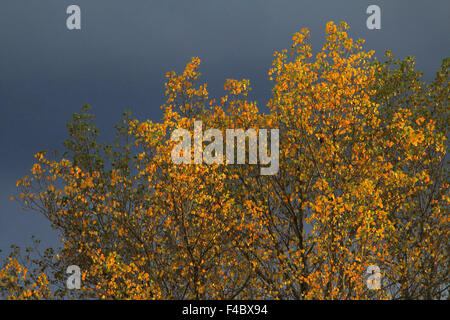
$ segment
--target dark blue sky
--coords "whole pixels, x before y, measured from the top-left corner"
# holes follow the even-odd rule
[[[162,113],[164,74],[170,70],[180,71],[191,56],[199,56],[203,61],[201,71],[211,93],[221,93],[225,78],[249,78],[252,84],[252,98],[264,106],[270,95],[271,85],[267,76],[274,51],[290,47],[292,34],[304,27],[310,28],[313,48],[317,50],[323,42],[325,23],[330,20],[349,22],[351,37],[366,39],[365,49],[375,49],[378,58],[389,48],[398,57],[415,56],[418,69],[424,71],[425,79],[431,80],[444,57],[449,56],[450,42],[450,0],[423,1],[403,0],[378,1],[352,0],[313,0],[309,1],[265,0],[75,0],[1,0],[0,5],[0,140],[2,148],[0,163],[0,248],[4,251],[0,256],[4,257],[11,244],[28,245],[33,234],[42,239],[45,245],[54,244],[56,238],[47,221],[36,213],[22,211],[16,202],[9,201],[9,197],[16,193],[15,181],[27,173],[33,162],[33,154],[40,150],[60,150],[66,135],[65,123],[85,104],[91,104],[99,128],[106,135],[110,135],[125,109],[130,109],[136,118],[160,120]],[[82,12],[82,31],[69,31],[66,27],[66,8],[71,4],[80,5]],[[381,30],[366,29],[366,9],[371,3],[381,6]]]

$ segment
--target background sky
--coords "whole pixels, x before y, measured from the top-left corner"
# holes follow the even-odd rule
[[[271,85],[267,75],[275,51],[290,47],[292,34],[304,27],[310,28],[313,49],[317,51],[323,43],[325,24],[329,21],[348,21],[350,37],[366,39],[365,49],[373,49],[380,59],[388,48],[398,57],[415,56],[418,69],[423,71],[425,80],[431,81],[443,58],[450,55],[450,0],[392,0],[386,1],[338,0],[161,0],[157,1],[145,0],[1,0],[0,5],[0,248],[0,259],[5,257],[12,243],[22,246],[31,245],[30,236],[35,235],[43,241],[43,247],[57,244],[57,237],[47,221],[35,212],[22,211],[18,203],[8,198],[17,194],[15,182],[29,172],[35,152],[42,150],[62,150],[62,143],[67,137],[65,126],[74,112],[79,112],[83,104],[90,104],[100,131],[107,137],[113,134],[113,125],[119,121],[124,110],[129,108],[135,118],[159,121],[162,115],[160,107],[164,101],[164,74],[170,70],[181,71],[193,55],[202,59],[201,71],[212,96],[221,94],[225,78],[249,78],[253,89],[250,98],[263,107],[270,97]],[[81,6],[82,30],[70,31],[66,28],[66,9],[71,3]],[[369,30],[366,26],[366,9],[371,3],[381,6],[381,30]]]

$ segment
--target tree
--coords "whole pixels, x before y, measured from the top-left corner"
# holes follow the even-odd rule
[[[48,251],[38,259],[27,257],[19,263],[20,253],[15,250],[0,271],[0,293],[9,298],[78,297],[96,297],[108,299],[258,299],[262,298],[305,299],[448,298],[448,170],[446,155],[448,131],[448,58],[444,62],[433,83],[427,84],[414,69],[413,58],[397,61],[388,53],[386,64],[362,49],[362,40],[355,41],[347,36],[347,25],[329,22],[326,27],[327,38],[321,51],[313,56],[307,28],[295,34],[292,49],[275,52],[269,75],[274,84],[269,113],[259,112],[256,102],[248,101],[249,81],[228,79],[225,84],[226,95],[216,100],[209,97],[206,83],[198,85],[200,60],[194,57],[180,75],[172,71],[167,74],[163,122],[137,121],[125,113],[114,144],[101,143],[88,105],[68,125],[70,137],[65,143],[66,154],[53,160],[44,152],[38,153],[30,174],[17,182],[22,206],[45,215],[61,236],[62,248]],[[259,165],[177,165],[170,161],[174,143],[169,137],[176,128],[192,129],[195,120],[201,120],[205,128],[228,129],[280,129],[280,169],[277,175],[260,176]],[[78,264],[82,271],[82,290],[69,292],[65,287],[65,267]],[[382,270],[383,282],[380,290],[369,290],[364,280],[368,265],[376,265]]]

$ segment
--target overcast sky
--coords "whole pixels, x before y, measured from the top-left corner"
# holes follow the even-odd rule
[[[28,245],[33,234],[42,239],[45,245],[54,244],[56,238],[47,221],[36,213],[22,211],[16,202],[9,201],[9,197],[16,194],[15,181],[28,173],[33,161],[33,154],[41,150],[62,150],[62,142],[67,137],[65,125],[74,112],[78,112],[83,104],[91,104],[101,131],[109,135],[125,109],[130,109],[135,117],[143,119],[161,120],[164,74],[170,70],[181,71],[191,56],[199,56],[202,60],[201,72],[212,94],[221,93],[225,78],[249,78],[253,88],[251,98],[264,107],[270,95],[271,87],[267,75],[274,51],[290,47],[292,34],[304,27],[310,28],[313,49],[317,50],[323,44],[325,23],[331,20],[349,22],[351,38],[366,38],[365,49],[374,49],[380,59],[388,48],[398,57],[415,56],[418,69],[424,71],[426,80],[432,80],[443,58],[449,56],[450,42],[450,0],[392,0],[386,1],[338,0],[158,0],[72,0],[1,0],[0,5],[0,139],[2,150],[0,161],[0,239],[1,259],[8,252],[11,244]],[[82,30],[70,31],[66,28],[66,8],[73,3],[81,7]],[[381,6],[381,30],[369,30],[366,26],[366,9],[371,3]]]

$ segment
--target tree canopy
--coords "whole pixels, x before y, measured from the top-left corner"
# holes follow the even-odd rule
[[[434,81],[426,83],[415,69],[413,57],[398,60],[388,51],[384,62],[376,59],[373,51],[364,51],[361,40],[356,41],[348,36],[346,23],[326,24],[326,38],[322,49],[313,55],[307,28],[294,34],[292,48],[275,53],[268,75],[274,85],[267,112],[260,112],[256,102],[248,100],[249,80],[226,79],[226,96],[211,98],[206,84],[200,81],[199,58],[192,58],[181,73],[168,72],[166,76],[164,114],[162,122],[138,121],[126,112],[121,123],[116,126],[117,140],[111,144],[101,142],[88,105],[67,126],[69,134],[62,157],[39,152],[30,173],[17,182],[19,202],[26,208],[44,215],[60,235],[61,246],[35,255],[14,250],[0,270],[0,295],[9,298],[202,299],[448,299],[449,269],[449,185],[447,148],[449,113],[448,58],[443,61]],[[170,160],[174,144],[169,135],[177,128],[192,129],[196,120],[202,121],[204,128],[279,129],[279,172],[274,175],[260,176],[260,165],[175,164]],[[66,267],[77,264],[82,272],[81,290],[69,290],[65,287]],[[366,271],[369,265],[379,266],[382,276],[382,288],[370,291],[365,282]]]

